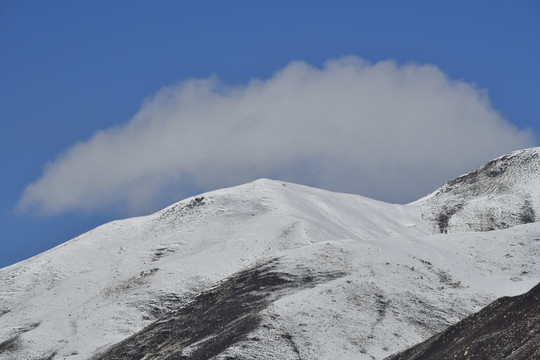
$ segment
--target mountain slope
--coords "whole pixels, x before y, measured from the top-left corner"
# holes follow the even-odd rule
[[[0,271],[0,359],[63,359],[114,358],[114,353],[126,354],[158,333],[183,329],[183,342],[172,342],[160,335],[160,345],[146,346],[157,357],[159,351],[191,357],[212,350],[216,359],[239,358],[381,359],[429,337],[484,306],[497,297],[522,293],[538,282],[540,271],[537,266],[540,241],[540,223],[534,222],[488,232],[468,232],[440,234],[431,216],[441,209],[441,196],[431,196],[409,205],[388,204],[356,195],[340,194],[288,183],[263,179],[242,186],[214,191],[182,201],[152,215],[106,224],[49,251]],[[534,185],[540,174],[534,165],[513,166],[512,159],[508,160],[507,182],[514,176],[514,186],[505,193],[527,197],[534,211],[540,202]],[[218,324],[209,328],[196,323],[205,316],[189,317],[196,307]],[[213,318],[232,303],[244,309],[231,318]],[[484,195],[467,195],[455,185],[454,190],[465,202],[480,198]],[[265,290],[261,288],[256,273],[273,280]],[[216,289],[237,289],[233,291],[220,290],[212,308],[204,299],[214,299]],[[482,177],[482,187],[489,188],[492,177]],[[521,189],[518,180],[523,178],[529,179]]]
[[[375,239],[395,233],[407,233],[418,218],[399,207],[358,196],[340,194],[268,180],[260,180],[240,187],[220,190],[182,201],[150,216],[117,221],[104,225],[43,254],[0,271],[0,301],[3,314],[0,318],[0,342],[17,337],[17,353],[20,357],[37,358],[56,352],[64,356],[76,353],[73,358],[85,359],[98,348],[116,343],[192,297],[198,292],[260,258],[274,255],[281,251],[307,246],[318,242],[343,238]],[[19,330],[36,323],[41,324],[27,333]],[[414,229],[419,235],[427,232],[421,229]],[[11,353],[3,352],[0,356],[11,357]]]
[[[114,346],[96,359],[138,359],[143,356],[159,359],[175,359],[186,357],[193,359],[208,359],[221,353],[244,338],[261,325],[261,311],[267,308],[270,304],[283,296],[345,275],[345,273],[333,272],[319,273],[307,268],[298,268],[295,274],[289,272],[285,273],[277,271],[279,259],[272,259],[237,273],[214,287],[197,295],[193,300],[171,313],[166,317],[152,324],[139,333]]]
[[[540,283],[527,293],[519,296],[500,298],[479,312],[463,320],[424,342],[415,346],[400,354],[387,358],[389,360],[470,359],[489,359],[493,360],[506,359],[510,360],[525,359],[540,359]]]
[[[513,152],[495,159],[476,169],[449,182],[425,198],[419,200],[415,203],[423,208],[425,217],[432,222],[439,232],[487,231],[497,229],[507,228],[515,225],[534,222],[540,214],[540,154],[540,148],[531,148]]]
[[[450,270],[429,263],[430,253],[418,258],[398,255],[399,249],[394,253],[381,254],[381,248],[360,245],[352,240],[317,244],[309,249],[298,249],[280,254],[279,260],[271,260],[273,274],[279,279],[286,279],[287,290],[281,282],[273,286],[263,279],[252,277],[243,283],[244,273],[258,273],[266,264],[255,266],[232,276],[210,289],[219,299],[211,298],[211,312],[198,297],[95,358],[103,360],[118,359],[175,359],[179,358],[206,359],[215,355],[215,359],[360,359],[383,358],[399,349],[404,349],[416,339],[423,339],[464,317],[473,308],[479,309],[489,299],[475,298],[486,295],[473,290],[473,285],[461,281],[470,279],[472,275],[453,277]],[[489,287],[514,285],[523,286],[523,281],[500,278]],[[463,269],[485,272],[486,267],[460,261],[455,264]],[[221,324],[207,319],[217,312],[223,318],[232,316]],[[249,316],[244,312],[230,311],[226,304],[249,309]],[[265,296],[262,306],[254,308],[251,297],[261,300],[260,296]],[[489,279],[490,274],[475,274],[477,283]],[[229,288],[232,281],[241,294],[230,294]],[[512,246],[497,239],[494,243],[508,250]],[[538,271],[529,269],[533,274],[532,278],[538,279]],[[203,292],[199,297],[206,301],[209,295]],[[497,274],[504,276],[504,269]],[[492,263],[488,268],[496,270]]]

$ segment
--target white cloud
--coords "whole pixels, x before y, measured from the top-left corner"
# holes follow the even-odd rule
[[[162,89],[151,99],[146,101],[138,112],[127,124],[97,133],[90,140],[76,144],[46,167],[42,177],[27,187],[18,204],[18,210],[52,214],[73,210],[99,211],[109,207],[137,212],[153,210],[158,206],[178,200],[184,189],[209,189],[239,184],[262,176],[303,183],[338,191],[352,192],[380,199],[397,202],[411,201],[429,192],[454,177],[508,151],[535,145],[533,133],[515,128],[491,107],[486,92],[471,84],[450,79],[435,66],[412,64],[401,66],[390,60],[372,64],[356,57],[328,61],[321,69],[302,62],[293,62],[267,80],[254,80],[245,86],[229,87],[221,85],[215,78],[189,81]]]

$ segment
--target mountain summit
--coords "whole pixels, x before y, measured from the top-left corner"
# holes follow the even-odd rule
[[[471,231],[486,231],[507,228],[515,225],[535,222],[540,213],[540,147],[513,152],[488,162],[479,168],[450,181],[434,192],[415,203],[423,207],[425,216],[435,224],[437,230],[441,233]]]
[[[531,289],[539,280],[540,270],[537,265],[540,240],[540,223],[536,222],[539,200],[539,149],[529,149],[503,156],[451,182],[425,198],[407,205],[390,204],[355,195],[342,194],[264,178],[241,186],[213,191],[180,201],[152,215],[108,223],[33,258],[0,270],[0,359],[272,359],[382,359],[426,339],[476,311],[498,297],[516,295]]]

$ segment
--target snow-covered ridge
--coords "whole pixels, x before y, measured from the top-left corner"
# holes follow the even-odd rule
[[[433,224],[425,213],[442,205],[442,194],[481,203],[485,193],[467,195],[469,190],[455,190],[474,183],[458,180],[449,190],[408,205],[389,204],[356,195],[341,194],[274,180],[262,179],[241,186],[213,191],[186,199],[152,215],[108,223],[33,258],[0,270],[0,359],[88,359],[159,320],[164,321],[176,310],[189,305],[198,295],[272,259],[278,259],[275,271],[294,278],[302,268],[320,274],[341,274],[335,278],[285,293],[269,302],[256,314],[262,327],[252,328],[244,340],[233,343],[217,357],[235,356],[251,358],[255,355],[281,358],[346,359],[380,359],[428,337],[486,304],[497,296],[518,294],[531,288],[540,279],[540,271],[537,265],[540,241],[540,223],[530,223],[488,233],[467,232],[448,234],[433,233]],[[478,179],[524,179],[510,189],[537,204],[538,155],[530,155],[529,168],[512,164],[514,158],[521,162],[524,156],[512,155],[503,174],[486,178],[482,169]]]
[[[0,302],[3,314],[0,318],[0,343],[17,338],[17,356],[30,358],[52,354],[61,342],[62,354],[78,353],[73,358],[85,359],[100,347],[113,344],[152,321],[172,307],[190,298],[203,289],[259,259],[290,249],[301,248],[324,241],[349,238],[373,240],[405,233],[428,234],[418,217],[401,206],[388,204],[354,195],[340,194],[283,182],[262,179],[242,186],[214,191],[184,200],[152,215],[108,223],[55,248],[28,260],[0,270]],[[30,324],[40,324],[30,331],[22,331]]]
[[[450,181],[431,194],[413,203],[422,207],[424,216],[433,223],[438,232],[474,231],[486,231],[497,229],[506,228],[520,224],[535,222],[540,215],[540,148],[536,147],[513,152],[488,162],[479,168]]]

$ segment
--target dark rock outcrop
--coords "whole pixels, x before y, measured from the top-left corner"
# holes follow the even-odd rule
[[[20,335],[32,330],[36,328],[40,325],[40,321],[35,323],[30,323],[23,326],[15,330],[13,336],[6,340],[0,343],[0,356],[6,353],[10,353],[18,348],[19,344],[19,339]]]
[[[274,259],[237,273],[210,289],[201,293],[188,303],[158,320],[134,335],[117,344],[100,354],[95,355],[92,359],[96,360],[137,359],[210,359],[245,338],[247,334],[259,326],[260,320],[260,312],[271,303],[283,296],[345,275],[339,272],[321,273],[314,272],[310,269],[303,269],[299,265],[294,273],[280,271],[278,267],[279,259]]]
[[[479,312],[466,318],[439,334],[401,353],[391,356],[386,360],[444,360],[448,359],[477,360],[497,360],[501,359],[512,360],[526,360],[540,359],[540,283],[524,295],[513,297],[503,297],[490,304]]]

